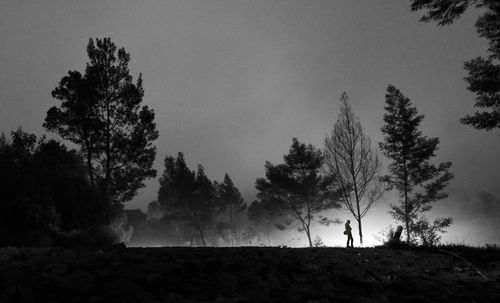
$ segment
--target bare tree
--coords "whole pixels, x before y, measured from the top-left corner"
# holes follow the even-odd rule
[[[358,222],[360,241],[361,246],[363,242],[362,226],[361,221],[375,201],[381,197],[383,192],[380,176],[381,163],[377,151],[371,147],[371,140],[365,133],[359,119],[353,112],[349,103],[347,94],[344,92],[340,98],[341,104],[341,110],[338,116],[338,119],[334,125],[330,135],[325,138],[325,157],[324,161],[325,167],[325,172],[333,177],[337,181],[342,193],[342,200],[344,204]]]

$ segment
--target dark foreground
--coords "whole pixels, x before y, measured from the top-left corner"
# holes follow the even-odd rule
[[[500,250],[454,251],[468,260],[436,250],[430,251],[417,250],[413,251],[376,248],[356,249],[328,248],[302,249],[277,248],[116,248],[109,249],[17,248],[0,248],[0,302],[121,302],[351,302],[500,302]]]

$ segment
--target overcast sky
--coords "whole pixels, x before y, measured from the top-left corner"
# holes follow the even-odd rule
[[[42,124],[48,108],[60,104],[50,96],[51,91],[69,70],[83,71],[87,61],[86,48],[89,38],[107,37],[131,54],[130,70],[134,78],[143,73],[145,94],[143,102],[154,109],[160,137],[156,142],[157,152],[155,167],[161,176],[164,157],[182,151],[192,170],[200,162],[211,179],[222,180],[226,171],[250,203],[255,198],[254,179],[265,176],[264,164],[267,159],[277,165],[288,151],[293,138],[322,147],[323,140],[337,118],[339,96],[346,90],[355,111],[375,145],[382,140],[381,132],[385,91],[389,82],[400,89],[425,117],[421,127],[424,135],[441,138],[436,161],[452,161],[454,178],[448,189],[450,196],[446,201],[438,202],[430,217],[448,215],[455,218],[455,225],[445,237],[445,241],[478,244],[500,242],[499,212],[500,208],[500,143],[499,132],[476,131],[459,123],[459,119],[473,110],[473,94],[465,89],[463,61],[485,54],[486,41],[477,37],[474,26],[478,12],[471,10],[451,26],[443,27],[418,22],[420,15],[409,11],[409,1],[396,0],[318,1],[229,0],[129,1],[55,1],[1,0],[0,5],[0,131],[9,132],[20,126],[25,130],[40,135],[45,133]],[[369,238],[394,221],[387,214],[388,205],[397,198],[390,192],[366,218]],[[126,207],[146,209],[147,203],[156,198],[158,178],[147,181],[147,187]],[[318,230],[329,245],[340,244],[341,227]]]

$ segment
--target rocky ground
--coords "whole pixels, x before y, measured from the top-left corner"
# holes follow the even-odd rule
[[[486,249],[448,252],[437,250],[399,250],[383,248],[348,249],[340,248],[322,248],[306,249],[249,247],[235,248],[127,248],[117,246],[107,249],[21,248],[0,248],[0,302],[95,302],[228,302],[441,302],[500,302],[500,250]]]

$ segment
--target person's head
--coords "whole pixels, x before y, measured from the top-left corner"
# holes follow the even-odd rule
[[[348,220],[347,219],[346,224],[350,224],[350,220]]]

